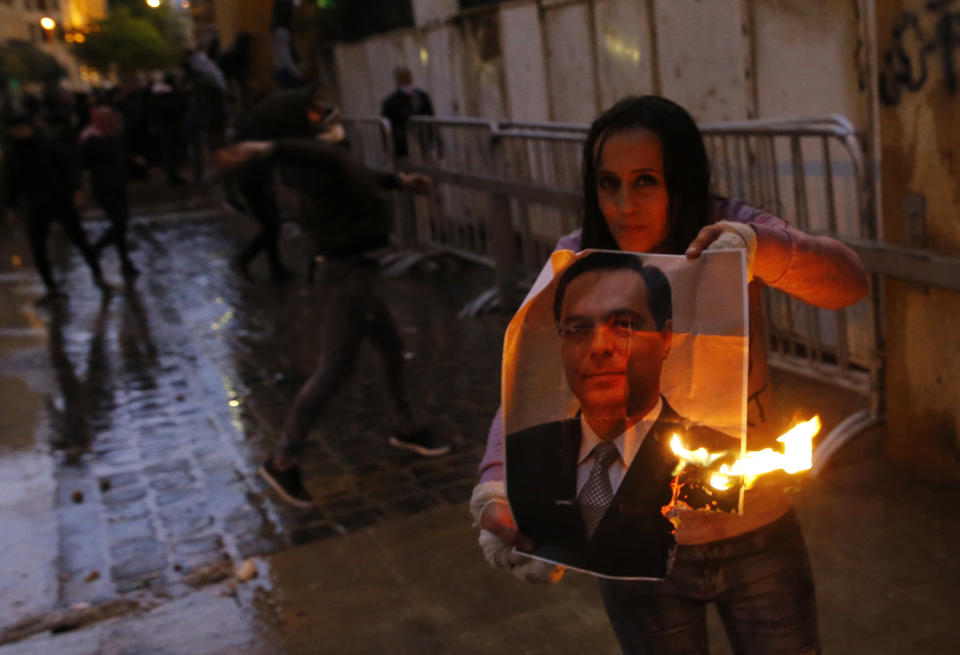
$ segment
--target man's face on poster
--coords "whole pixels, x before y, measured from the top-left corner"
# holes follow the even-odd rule
[[[670,349],[672,324],[668,319],[659,330],[649,307],[647,285],[637,271],[620,269],[587,271],[573,279],[566,288],[560,316],[561,354],[567,381],[578,401],[585,416],[602,416],[611,418],[632,417],[653,408],[659,395],[661,369]]]

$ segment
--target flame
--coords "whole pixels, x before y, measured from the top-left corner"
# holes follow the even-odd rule
[[[717,453],[711,453],[702,447],[694,451],[691,451],[685,448],[679,435],[674,434],[671,441],[671,447],[674,453],[685,462],[702,466],[708,466],[725,453],[721,452]]]
[[[728,490],[733,485],[733,481],[729,476],[722,473],[715,473],[711,475],[709,483],[713,488],[723,491]]]
[[[710,486],[719,490],[727,490],[734,484],[737,478],[742,478],[746,488],[749,489],[760,475],[778,470],[791,474],[810,469],[812,465],[812,441],[821,428],[820,416],[814,416],[811,420],[800,422],[776,440],[784,444],[784,452],[777,452],[770,448],[757,451],[749,451],[731,464],[722,464],[718,471],[712,473],[709,482]],[[674,434],[671,443],[671,449],[681,459],[680,470],[687,463],[707,467],[726,453],[712,453],[703,448],[691,451],[685,447],[679,435]]]

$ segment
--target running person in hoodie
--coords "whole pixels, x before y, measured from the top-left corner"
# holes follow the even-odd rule
[[[263,251],[267,255],[271,279],[277,283],[289,278],[290,273],[283,264],[278,245],[281,223],[277,200],[277,191],[273,181],[274,163],[270,157],[252,157],[236,167],[234,178],[252,216],[260,225],[260,230],[236,258],[236,265],[245,277],[249,277],[249,265]],[[256,105],[238,125],[236,136],[237,142],[258,141],[273,141],[279,139],[312,139],[327,128],[330,117],[323,114],[322,104],[312,86],[295,90],[274,93]],[[239,148],[230,152],[240,152]]]
[[[300,194],[301,224],[313,242],[317,264],[316,293],[323,298],[324,313],[318,326],[321,348],[316,369],[299,391],[282,430],[281,442],[258,472],[288,504],[303,508],[313,507],[313,500],[303,484],[300,463],[308,432],[353,367],[362,342],[368,338],[381,354],[392,408],[393,433],[388,443],[424,456],[438,456],[449,452],[449,445],[438,445],[428,430],[419,425],[408,393],[401,337],[384,298],[383,281],[378,260],[370,253],[389,244],[392,223],[384,190],[403,189],[417,193],[426,192],[432,184],[428,177],[417,174],[375,174],[350,158],[340,144],[344,137],[337,110],[312,93],[304,113],[315,134],[313,138],[282,138],[270,141],[248,141],[220,151],[220,168],[276,166],[284,183]]]

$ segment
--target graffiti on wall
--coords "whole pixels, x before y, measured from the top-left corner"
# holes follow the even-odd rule
[[[881,101],[894,107],[900,103],[904,89],[915,93],[923,88],[932,77],[931,73],[941,70],[943,82],[951,94],[957,94],[960,63],[960,3],[953,0],[928,0],[920,12],[905,12],[892,31],[890,47],[883,53],[881,61],[879,93]]]

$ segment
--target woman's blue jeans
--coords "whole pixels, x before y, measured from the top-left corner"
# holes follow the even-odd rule
[[[706,607],[709,602],[715,603],[733,650],[738,655],[810,655],[819,653],[814,585],[805,543],[793,509],[784,516],[757,530],[728,539],[701,545],[678,547],[673,569],[664,582],[652,583],[601,579],[600,586],[606,609],[623,652],[630,655],[706,655],[709,651],[706,623]]]

